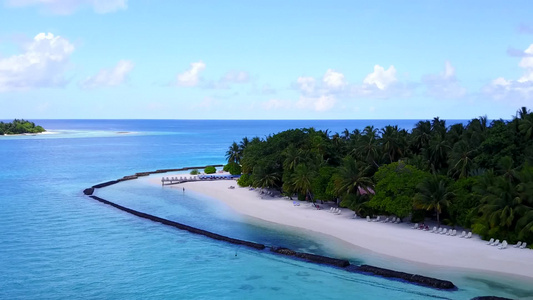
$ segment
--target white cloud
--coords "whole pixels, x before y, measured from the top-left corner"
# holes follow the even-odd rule
[[[199,79],[199,75],[202,70],[205,69],[206,65],[201,61],[197,62],[191,63],[190,68],[177,76],[177,85],[180,86],[192,87],[198,85],[200,80]]]
[[[378,65],[374,65],[374,72],[367,75],[363,81],[364,85],[376,86],[379,90],[384,90],[392,84],[397,81],[396,76],[396,69],[392,65],[386,70],[382,67]]]
[[[111,87],[120,85],[126,80],[127,76],[133,69],[134,65],[131,61],[125,60],[120,60],[114,68],[110,69],[103,69],[97,74],[95,76],[89,77],[81,83],[82,88],[86,88]]]
[[[448,60],[447,62],[446,60],[444,72],[437,74],[433,74],[427,75],[422,78],[422,81],[425,85],[427,89],[427,94],[432,97],[439,98],[458,98],[463,97],[466,93],[466,89],[460,85],[455,75],[455,69]]]
[[[328,88],[340,88],[345,85],[344,79],[344,75],[331,69],[328,69],[325,74],[323,78],[323,81]]]
[[[507,100],[515,102],[518,102],[526,100],[533,100],[533,43],[527,49],[523,51],[524,54],[518,66],[525,70],[524,71],[523,75],[516,80],[507,79],[500,77],[495,79],[483,89],[484,93],[498,100]]]
[[[250,77],[248,73],[244,71],[231,71],[224,74],[224,75],[220,80],[221,83],[227,83],[225,84],[232,83],[245,83],[249,81]]]
[[[302,92],[306,94],[310,94],[314,93],[315,89],[315,79],[312,77],[300,77],[297,79],[297,83],[298,87],[301,91]]]
[[[304,109],[313,110],[319,112],[327,111],[334,107],[336,100],[334,96],[330,95],[322,95],[318,97],[310,97],[300,96],[299,100],[295,104],[294,106],[299,109]]]
[[[9,6],[18,7],[35,6],[39,6],[45,11],[50,13],[66,15],[74,13],[77,10],[83,7],[92,7],[95,13],[103,14],[113,12],[127,8],[127,0],[7,0],[6,3]]]
[[[4,91],[26,89],[42,87],[55,87],[67,84],[63,74],[67,70],[69,56],[74,50],[74,46],[66,39],[59,36],[55,36],[51,33],[38,33],[30,44],[25,47],[25,52],[21,54],[1,59],[0,60],[0,92]]]

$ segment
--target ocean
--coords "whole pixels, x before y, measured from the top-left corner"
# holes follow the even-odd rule
[[[345,258],[354,263],[367,263],[449,280],[459,287],[454,291],[443,291],[373,276],[351,273],[335,268],[294,260],[269,253],[217,241],[133,216],[83,196],[82,190],[95,184],[139,172],[159,169],[224,163],[226,150],[234,140],[238,142],[244,137],[264,137],[287,129],[310,127],[337,132],[373,125],[378,128],[391,124],[410,130],[418,120],[297,120],[290,121],[203,120],[31,120],[54,133],[31,136],[0,136],[0,299],[348,299],[469,299],[476,296],[494,295],[516,299],[533,299],[532,282],[504,275],[421,265],[380,256],[365,250],[352,247],[332,238],[243,217],[216,200],[185,192],[181,193],[142,181],[128,181],[98,191],[99,196],[126,206],[221,234],[271,245],[286,246],[296,250]]]

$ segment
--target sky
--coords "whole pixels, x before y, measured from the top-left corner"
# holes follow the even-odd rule
[[[27,119],[430,119],[437,116],[446,119],[471,119],[482,115],[492,119],[510,119],[521,106],[533,108],[533,1],[433,1],[354,1],[272,1],[90,0],[0,0],[0,119],[22,118]]]

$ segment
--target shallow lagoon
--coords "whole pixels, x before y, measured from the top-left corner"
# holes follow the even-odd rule
[[[35,122],[59,134],[12,137],[0,137],[0,197],[2,217],[0,221],[0,267],[0,299],[67,298],[249,298],[303,298],[318,299],[356,297],[360,299],[396,298],[400,299],[424,299],[429,298],[462,299],[482,295],[495,295],[516,298],[533,298],[529,287],[532,282],[520,281],[496,274],[477,274],[471,271],[438,269],[382,257],[348,246],[337,240],[240,217],[213,199],[184,195],[135,181],[103,189],[101,195],[121,203],[136,206],[194,225],[266,243],[280,243],[296,249],[345,257],[353,261],[393,266],[397,269],[452,280],[460,289],[454,292],[439,291],[375,277],[349,273],[333,268],[311,264],[210,240],[129,215],[83,196],[80,190],[91,185],[141,171],[217,163],[222,163],[225,150],[233,140],[239,141],[243,136],[263,136],[289,128],[310,126],[337,131],[364,127],[370,121],[132,121],[94,121],[44,120]],[[378,128],[396,121],[379,121]],[[404,127],[410,128],[416,121],[405,122]]]

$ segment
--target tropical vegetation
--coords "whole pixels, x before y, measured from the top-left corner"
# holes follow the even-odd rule
[[[216,173],[216,167],[212,166],[206,166],[208,167],[204,168],[204,173],[207,174],[211,174]]]
[[[12,122],[8,123],[0,122],[0,135],[16,134],[33,133],[41,133],[46,131],[44,128],[32,122],[22,119],[16,119]]]
[[[489,120],[485,117],[475,118],[467,122],[447,125],[445,120],[437,118],[418,122],[410,131],[393,125],[377,128],[369,125],[363,129],[345,130],[339,134],[312,128],[292,129],[265,137],[244,138],[240,143],[234,142],[225,154],[228,161],[227,169],[240,166],[243,175],[238,181],[238,185],[275,189],[287,196],[314,202],[335,201],[339,206],[349,208],[360,216],[389,215],[416,222],[433,218],[437,223],[471,229],[484,238],[505,239],[511,243],[521,240],[533,244],[533,114],[523,106],[511,120]]]

